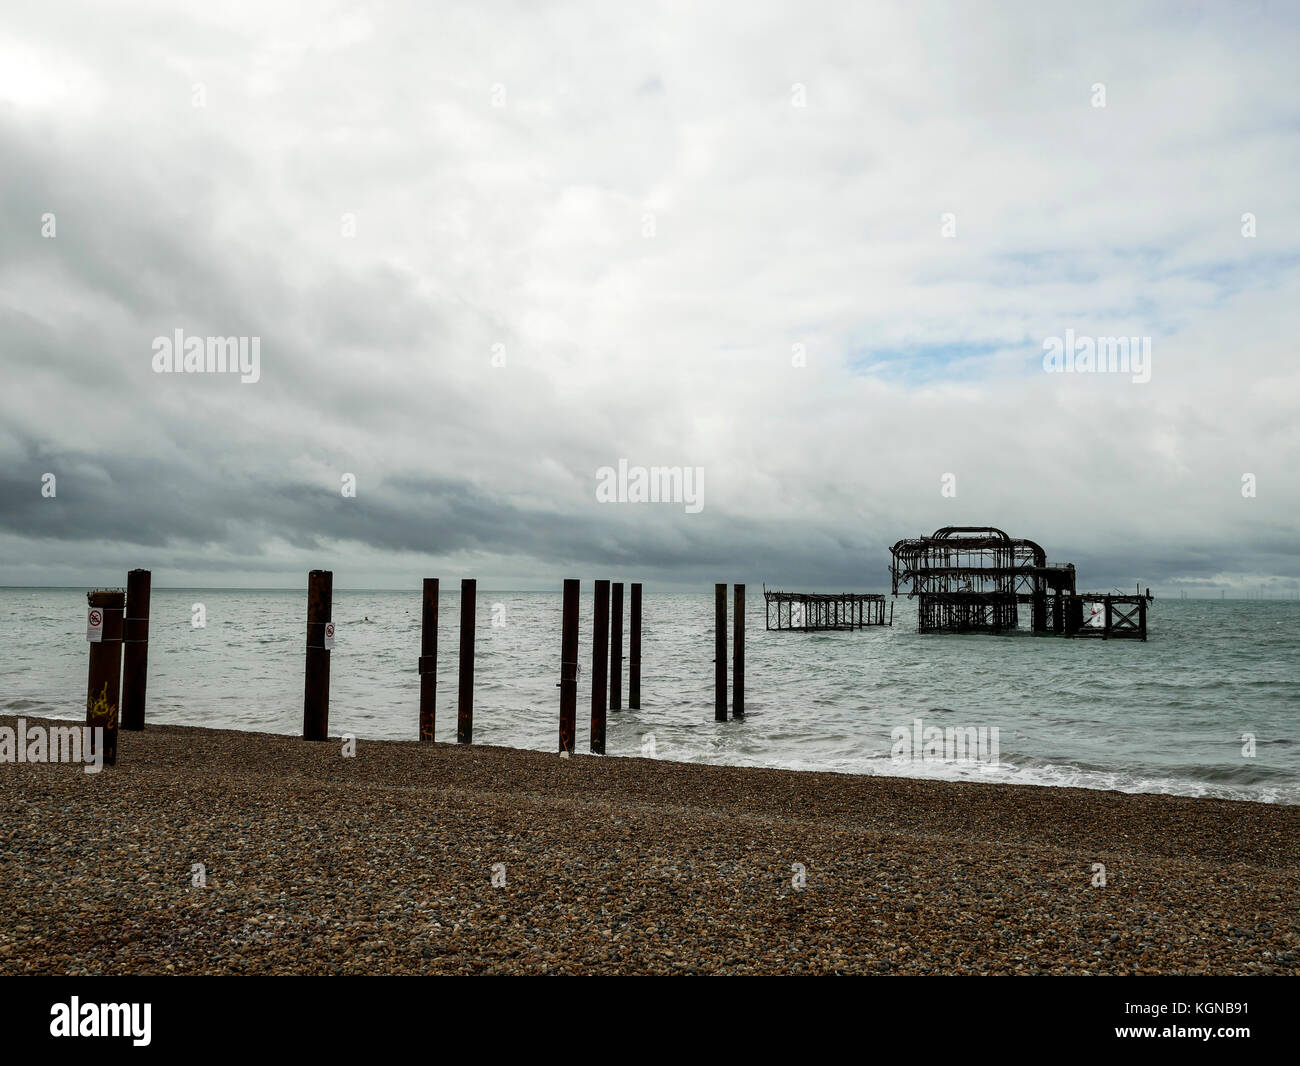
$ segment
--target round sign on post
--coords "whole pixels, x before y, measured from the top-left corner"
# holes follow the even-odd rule
[[[334,646],[335,628],[334,623],[330,622],[324,626],[324,634],[323,645],[326,650],[332,650]]]
[[[102,642],[103,632],[103,609],[92,607],[88,609],[86,639],[91,642]]]

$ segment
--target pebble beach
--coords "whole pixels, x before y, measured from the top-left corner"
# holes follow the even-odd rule
[[[87,775],[79,765],[0,763],[0,896],[8,918],[0,929],[0,974],[113,974],[1294,974],[1300,959],[1300,807],[1064,788],[946,782],[577,755],[573,758],[505,748],[361,740],[348,758],[341,742],[173,726],[120,735],[118,765]]]

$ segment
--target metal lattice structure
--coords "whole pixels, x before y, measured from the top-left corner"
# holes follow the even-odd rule
[[[1077,593],[1074,565],[1049,563],[1043,548],[1032,540],[1013,538],[996,527],[944,527],[928,537],[900,540],[891,549],[892,592],[918,598],[918,628],[919,632],[999,633],[1020,627],[1019,606],[1029,605],[1033,632],[1146,640],[1146,608],[1150,596]],[[1084,604],[1100,605],[1084,621]]]
[[[1070,636],[1109,639],[1147,639],[1147,609],[1150,597],[1139,595],[1100,594],[1086,593],[1069,597],[1066,603],[1065,633]]]
[[[885,596],[880,594],[816,594],[794,593],[764,589],[766,616],[766,629],[807,631],[856,629],[871,626],[892,625],[892,604],[888,623],[885,617]],[[775,607],[775,626],[772,618]]]

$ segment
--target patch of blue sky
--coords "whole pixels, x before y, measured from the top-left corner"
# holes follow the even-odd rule
[[[988,376],[994,354],[1014,346],[1003,342],[942,342],[890,347],[855,346],[846,355],[846,365],[852,373],[911,384],[927,384],[942,381],[976,381]]]
[[[1268,290],[1276,287],[1300,267],[1300,253],[1257,254],[1229,260],[1217,260],[1173,267],[1157,275],[1162,280],[1172,278],[1196,281],[1212,285],[1218,290],[1216,299],[1224,299],[1249,290]]]

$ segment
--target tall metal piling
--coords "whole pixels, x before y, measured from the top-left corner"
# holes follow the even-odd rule
[[[309,573],[307,615],[307,628],[303,736],[305,740],[322,741],[328,738],[328,723],[331,652],[327,648],[327,626],[332,631],[332,571],[314,570]]]
[[[606,742],[606,728],[607,670],[609,650],[609,610],[610,580],[596,580],[595,585],[593,625],[593,657],[591,711],[591,737],[590,746],[593,753],[604,754]]]
[[[457,739],[458,743],[472,743],[473,725],[473,690],[476,600],[476,579],[462,579],[461,589]]]
[[[421,742],[433,743],[435,737],[437,680],[437,662],[439,595],[439,578],[424,578],[422,589],[422,608],[421,649],[418,664],[420,683],[419,726],[419,738]]]
[[[744,719],[745,631],[745,584],[734,584],[733,620],[732,714],[733,718]]]
[[[102,753],[104,765],[114,765],[116,760],[120,702],[123,626],[126,593],[120,590],[95,590],[88,593],[88,635],[91,639],[89,655],[86,725],[91,728],[91,753]],[[96,738],[95,729],[102,729],[102,746]]]
[[[631,583],[629,650],[629,709],[640,710],[641,662],[641,639],[642,583]]]
[[[576,727],[576,705],[578,670],[578,643],[580,583],[578,579],[565,579],[563,585],[561,657],[559,747],[560,752],[572,755],[574,751]]]
[[[624,584],[619,582],[611,585],[609,681],[609,710],[619,712],[622,708],[623,623]]]
[[[715,590],[715,722],[727,722],[727,584],[717,583]]]
[[[122,718],[121,727],[126,730],[139,731],[144,729],[146,716],[147,669],[151,584],[151,571],[136,568],[128,573],[123,634]]]

